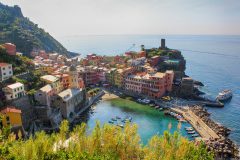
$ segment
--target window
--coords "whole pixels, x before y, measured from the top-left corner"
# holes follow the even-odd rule
[[[10,120],[9,116],[6,117],[7,125],[10,125]]]
[[[2,70],[5,70],[5,67],[3,67]]]
[[[6,73],[3,73],[3,75],[6,75]]]
[[[9,71],[9,75],[10,74],[13,72]]]

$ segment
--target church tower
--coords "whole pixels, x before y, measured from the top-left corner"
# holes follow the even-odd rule
[[[80,88],[78,78],[78,73],[75,67],[73,66],[71,66],[69,70],[69,76],[70,88]]]

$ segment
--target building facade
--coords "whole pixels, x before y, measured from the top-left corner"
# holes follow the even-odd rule
[[[59,107],[63,118],[68,119],[69,119],[73,118],[74,114],[82,108],[80,107],[84,107],[80,104],[82,103],[84,98],[83,97],[84,95],[82,90],[81,89],[77,89],[73,88],[75,89],[69,89],[65,90],[57,95],[57,96],[54,101],[54,106]]]
[[[52,96],[55,94],[53,87],[49,84],[47,84],[47,85],[39,89],[34,95],[35,99],[38,103],[40,105],[42,105],[50,107],[51,105]]]
[[[12,77],[13,75],[12,64],[4,63],[0,63],[0,81],[3,81],[8,79]]]
[[[3,89],[4,92],[7,100],[11,100],[20,98],[24,96],[25,94],[24,84],[18,82],[7,86],[4,88]]]
[[[5,127],[11,125],[13,127],[17,127],[22,126],[21,110],[17,109],[13,107],[7,106],[9,107],[4,108],[6,109],[1,110],[2,118],[2,125]]]
[[[157,72],[153,73],[150,73],[142,72],[129,75],[125,78],[125,83],[124,81],[125,87],[125,89],[138,94],[142,94],[148,96],[152,98],[159,98],[165,94],[168,90],[169,92],[172,90],[172,86],[174,75],[173,71],[168,71],[164,73]]]

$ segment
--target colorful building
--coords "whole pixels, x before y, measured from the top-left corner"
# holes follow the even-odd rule
[[[70,120],[74,117],[75,113],[79,111],[83,106],[83,104],[81,105],[82,101],[83,103],[84,95],[82,89],[78,89],[74,88],[73,89],[69,89],[65,90],[58,94],[54,102],[54,106],[59,107],[63,118]]]
[[[53,87],[49,84],[46,85],[38,90],[34,95],[35,99],[38,103],[40,105],[42,105],[50,107],[51,105],[52,96],[55,94]]]
[[[25,95],[24,84],[18,82],[7,86],[4,88],[3,89],[4,92],[7,100],[11,100],[23,97]]]
[[[117,88],[122,88],[123,87],[124,73],[123,75],[124,71],[123,69],[117,69],[114,75],[114,86],[119,87]]]
[[[170,92],[172,89],[172,85],[174,76],[174,72],[172,71],[166,71],[165,73],[157,72],[153,72],[149,73],[145,72],[140,72],[129,75],[125,78],[125,89],[138,94],[142,94],[148,96],[152,98],[158,98],[162,96],[168,91]]]
[[[118,70],[115,68],[111,68],[110,70],[106,72],[106,78],[107,82],[111,85],[115,85],[115,72]]]
[[[9,107],[4,108],[6,109],[1,110],[2,120],[2,124],[4,127],[9,126],[9,125],[13,127],[17,127],[22,126],[21,110],[17,109],[13,107],[7,106]]]
[[[69,68],[69,73],[68,71],[69,77],[69,81],[70,85],[69,83],[70,88],[75,88],[77,89],[84,88],[84,82],[81,77],[80,78],[76,69],[76,67],[72,66]]]
[[[50,84],[51,85],[53,89],[55,94],[57,94],[63,90],[63,88],[60,82],[60,79],[58,77],[51,75],[45,75],[39,78],[47,84]]]
[[[0,82],[1,82],[10,78],[13,76],[12,64],[4,63],[0,63]]]

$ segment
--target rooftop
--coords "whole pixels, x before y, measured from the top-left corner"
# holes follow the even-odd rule
[[[45,86],[39,89],[43,92],[49,92],[53,89],[51,85],[47,84],[49,85],[45,85]]]
[[[60,96],[63,100],[64,101],[66,102],[76,95],[82,91],[82,89],[67,89],[58,94],[58,96]]]
[[[42,75],[40,79],[44,81],[51,82],[49,83],[55,82],[59,79],[58,78],[54,76],[50,75],[44,75],[43,77]]]
[[[17,82],[15,83],[7,86],[7,87],[13,89],[24,86],[22,83]]]
[[[15,108],[11,106],[6,107],[5,109],[1,110],[1,113],[5,114],[10,112],[11,113],[21,113],[21,110]]]
[[[0,63],[0,67],[3,67],[9,65],[11,64],[5,63]]]

